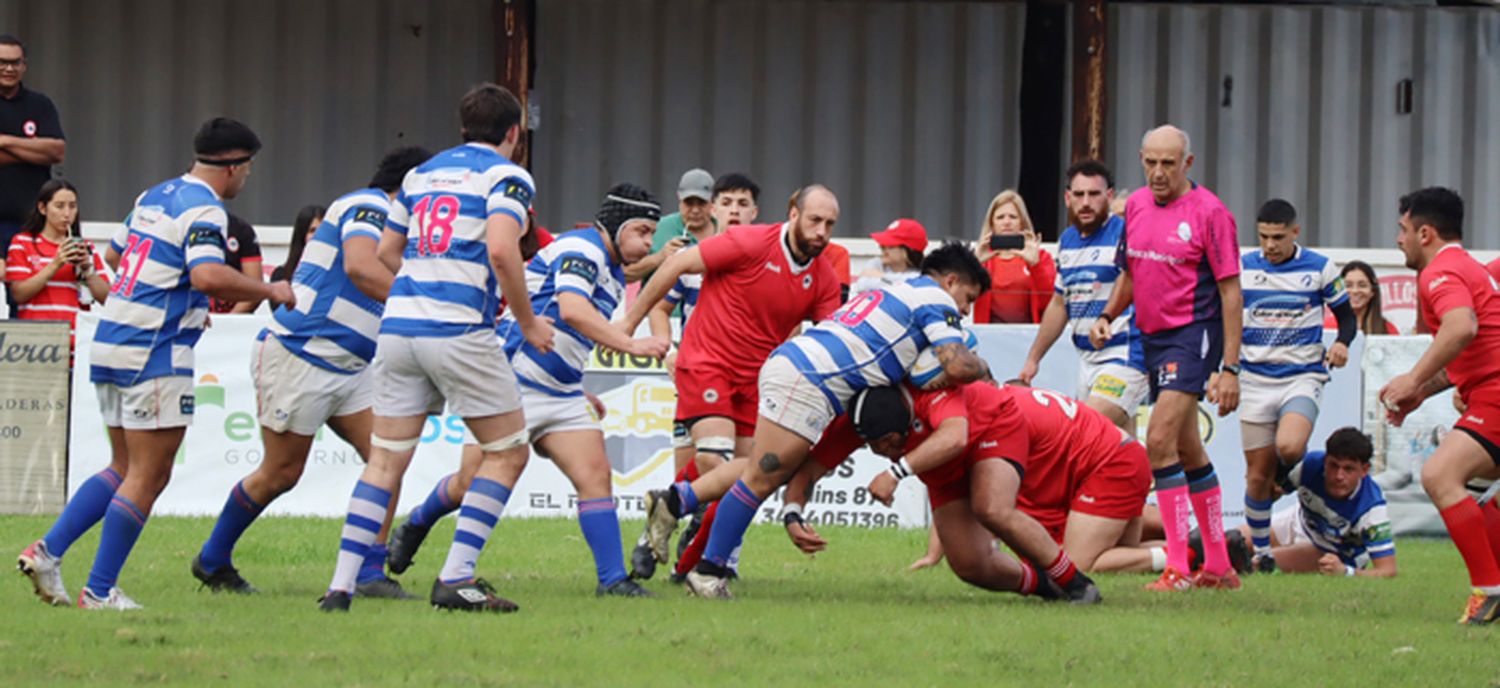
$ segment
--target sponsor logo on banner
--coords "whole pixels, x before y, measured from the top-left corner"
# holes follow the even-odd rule
[[[61,509],[66,492],[68,456],[69,362],[69,328],[65,322],[8,321],[0,324],[0,513],[55,513]]]

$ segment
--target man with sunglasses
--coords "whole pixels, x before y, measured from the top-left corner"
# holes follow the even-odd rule
[[[24,44],[12,35],[0,35],[0,242],[6,247],[19,230],[41,187],[52,176],[51,166],[63,162],[66,147],[56,107],[47,96],[26,88],[23,84],[27,66]],[[6,293],[12,319],[16,316],[16,306]]]

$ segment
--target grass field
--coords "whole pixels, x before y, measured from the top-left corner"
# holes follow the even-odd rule
[[[847,685],[861,683],[888,685],[1500,685],[1500,629],[1465,629],[1455,624],[1467,591],[1462,564],[1447,541],[1399,541],[1401,577],[1393,582],[1294,576],[1250,578],[1239,593],[1148,594],[1140,589],[1145,576],[1102,577],[1103,605],[1081,609],[977,591],[957,581],[945,568],[907,574],[904,566],[921,552],[924,532],[826,528],[830,550],[811,560],[794,551],[779,528],[758,525],[750,533],[735,602],[715,603],[688,598],[657,574],[658,600],[595,599],[588,551],[573,521],[503,520],[479,571],[523,606],[519,614],[478,616],[434,612],[423,602],[357,600],[349,616],[320,615],[314,605],[329,577],[339,525],[334,520],[269,518],[256,525],[243,540],[236,564],[264,593],[251,598],[200,592],[187,567],[212,523],[207,519],[153,518],[120,583],[147,610],[125,614],[44,607],[18,573],[0,586],[2,685],[395,685],[439,687],[481,685]],[[451,535],[451,520],[435,531],[404,582],[424,598]],[[8,558],[45,530],[51,519],[36,517],[0,517],[0,549]],[[97,541],[97,529],[68,552],[64,578],[73,594],[86,579]]]

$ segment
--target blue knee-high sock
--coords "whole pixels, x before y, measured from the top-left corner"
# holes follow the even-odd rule
[[[357,576],[357,584],[367,583],[385,578],[385,569],[388,553],[388,547],[384,544],[375,544],[370,546]]]
[[[699,505],[699,499],[694,489],[689,481],[679,481],[673,485],[673,489],[676,493],[681,507],[680,512],[673,515],[679,518],[683,518],[696,512]]]
[[[1247,494],[1244,499],[1246,522],[1250,529],[1253,548],[1256,553],[1269,552],[1271,545],[1270,539],[1272,508],[1274,503],[1273,499],[1258,500],[1251,497]]]
[[[111,468],[107,468],[87,479],[79,488],[43,539],[47,550],[52,556],[61,558],[74,542],[103,518],[116,491],[122,481],[121,476]]]
[[[264,506],[255,502],[244,489],[243,480],[233,487],[210,536],[200,550],[200,560],[207,571],[212,572],[232,563],[232,553],[236,543],[243,533],[263,511]]]
[[[460,502],[451,499],[448,494],[449,483],[454,474],[443,477],[422,503],[409,514],[408,523],[416,527],[429,528],[446,515],[458,509]]]
[[[101,528],[101,539],[94,564],[90,572],[87,587],[98,597],[107,597],[111,588],[115,586],[122,568],[146,523],[147,515],[128,499],[117,494],[111,500]]]
[[[704,560],[721,567],[726,566],[731,555],[741,544],[745,532],[755,516],[764,499],[758,497],[741,481],[737,481],[725,497],[721,499],[717,515],[711,529],[708,542],[704,552]]]
[[[606,497],[580,501],[577,506],[579,525],[593,554],[599,583],[605,586],[610,586],[626,578],[627,574],[624,565],[621,535],[616,507],[612,498]]]

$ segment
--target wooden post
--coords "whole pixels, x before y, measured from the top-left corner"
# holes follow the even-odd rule
[[[528,112],[532,72],[531,56],[535,0],[494,0],[495,44],[495,82],[514,93],[521,102],[523,114]],[[523,142],[519,148],[514,162],[529,169],[532,143],[528,132],[523,132]]]
[[[1104,132],[1107,114],[1106,76],[1107,72],[1106,42],[1107,32],[1105,0],[1073,0],[1073,67],[1072,158],[1074,162],[1086,158],[1103,159],[1105,148]]]

